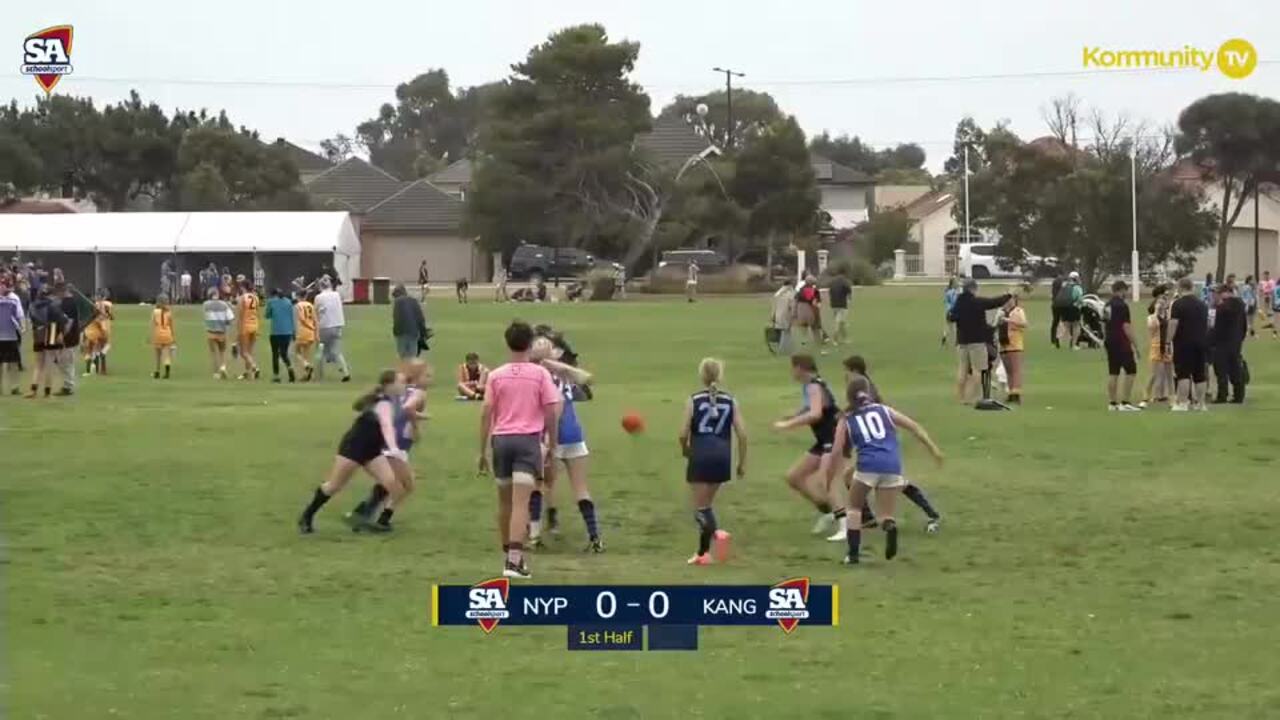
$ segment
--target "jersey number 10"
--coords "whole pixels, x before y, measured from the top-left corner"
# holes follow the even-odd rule
[[[883,440],[887,434],[884,422],[878,413],[870,413],[865,415],[856,415],[855,420],[858,430],[865,442],[870,442],[873,440]]]

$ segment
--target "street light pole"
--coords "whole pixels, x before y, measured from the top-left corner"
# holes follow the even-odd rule
[[[1141,299],[1140,266],[1138,247],[1137,187],[1136,170],[1136,155],[1137,147],[1135,142],[1130,152],[1131,174],[1131,213],[1132,235],[1132,252],[1131,256],[1132,270],[1132,280],[1133,300],[1138,303]]]
[[[963,243],[967,244],[971,243],[970,230],[970,204],[969,181],[969,145],[966,141],[963,145],[963,162],[964,166],[963,170],[964,178],[963,186],[964,196],[964,238]]]
[[[731,150],[733,145],[733,117],[732,94],[732,77],[744,77],[744,73],[738,72],[728,68],[715,67],[712,71],[725,74],[726,90],[727,122],[726,133],[726,151]]]

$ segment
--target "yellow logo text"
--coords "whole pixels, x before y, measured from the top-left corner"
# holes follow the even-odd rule
[[[1090,69],[1194,69],[1205,73],[1216,67],[1224,76],[1234,79],[1241,79],[1250,75],[1256,67],[1258,60],[1257,50],[1245,39],[1235,38],[1222,43],[1216,50],[1208,50],[1188,45],[1175,49],[1108,49],[1096,46],[1085,46],[1082,50],[1083,67]]]

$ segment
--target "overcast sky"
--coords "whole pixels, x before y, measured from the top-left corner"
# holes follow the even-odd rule
[[[429,68],[446,68],[455,85],[477,84],[506,76],[510,66],[551,31],[577,22],[602,22],[612,36],[642,43],[635,79],[648,89],[656,111],[677,93],[698,93],[718,87],[724,80],[709,70],[718,64],[746,72],[742,85],[768,92],[810,132],[854,133],[877,146],[913,140],[923,146],[935,171],[948,154],[955,123],[968,113],[985,126],[1006,118],[1024,138],[1043,132],[1042,108],[1050,98],[1073,91],[1089,106],[1157,124],[1172,123],[1181,107],[1203,94],[1234,90],[1280,97],[1280,3],[1257,0],[1034,1],[908,2],[851,0],[819,2],[547,0],[466,0],[462,2],[243,0],[191,3],[155,0],[62,0],[56,3],[6,3],[0,40],[11,49],[0,77],[0,96],[30,103],[39,91],[32,79],[18,74],[23,37],[48,25],[74,24],[73,73],[55,91],[115,101],[133,88],[167,108],[225,108],[236,122],[258,129],[266,139],[283,136],[311,149],[336,132],[348,132],[393,96],[393,85]],[[1084,45],[1116,49],[1176,49],[1188,44],[1211,50],[1232,36],[1252,41],[1262,61],[1251,77],[1238,81],[1196,71],[919,81],[908,79],[1081,72]]]

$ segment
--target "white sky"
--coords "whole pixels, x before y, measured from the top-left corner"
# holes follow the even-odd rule
[[[635,79],[649,89],[655,112],[678,92],[697,93],[719,87],[724,80],[709,68],[726,65],[747,73],[741,84],[769,92],[811,132],[855,133],[876,146],[914,140],[923,146],[935,171],[949,153],[955,122],[970,113],[984,126],[1006,118],[1023,137],[1042,133],[1041,110],[1050,98],[1074,91],[1088,106],[1160,125],[1174,122],[1181,107],[1207,93],[1237,90],[1280,98],[1280,3],[1257,0],[1158,0],[1045,2],[1033,0],[870,2],[863,0],[792,2],[633,0],[468,0],[464,2],[289,0],[224,0],[214,3],[175,3],[170,0],[64,0],[56,3],[7,3],[0,26],[0,47],[9,47],[11,62],[0,71],[0,97],[30,102],[39,91],[32,79],[18,74],[23,37],[46,26],[67,23],[75,25],[74,74],[63,79],[56,91],[111,101],[124,96],[132,86],[164,107],[226,109],[235,122],[258,129],[266,139],[282,136],[313,149],[322,138],[351,130],[393,96],[393,85],[431,67],[445,67],[456,85],[471,85],[506,76],[510,66],[554,29],[580,22],[602,22],[613,36],[642,43]],[[1176,49],[1188,44],[1211,50],[1232,36],[1252,41],[1262,61],[1251,77],[1238,81],[1194,71],[958,81],[829,83],[823,81],[1081,71],[1085,44],[1114,49]]]

